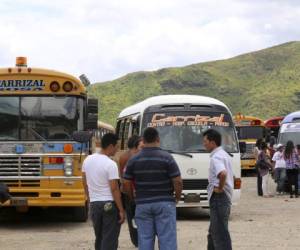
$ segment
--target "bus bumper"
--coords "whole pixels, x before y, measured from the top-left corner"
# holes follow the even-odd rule
[[[188,200],[187,197],[190,193],[184,193],[181,198],[181,199],[177,204],[176,206],[180,208],[187,208],[196,207],[205,208],[205,209],[209,208],[209,204],[207,192],[200,192],[200,194],[194,193],[193,194],[192,192],[193,196],[198,195],[200,196],[200,201],[194,202],[196,201],[186,201]],[[241,190],[239,189],[234,189],[233,192],[232,201],[232,205],[237,205],[238,201],[240,200],[241,194]],[[195,192],[195,190],[193,191]]]
[[[241,160],[241,169],[244,170],[251,170],[255,169],[255,163],[256,163],[255,159],[248,159],[246,160]]]
[[[4,206],[13,206],[17,207],[20,206],[25,207],[23,206],[32,207],[84,207],[86,203],[86,197],[83,189],[72,189],[74,190],[66,189],[28,189],[10,188],[10,193],[12,197],[12,200],[5,203]]]

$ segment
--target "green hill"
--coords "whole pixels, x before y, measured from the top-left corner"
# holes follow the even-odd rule
[[[151,96],[166,94],[193,94],[209,96],[219,99],[228,105],[233,113],[240,112],[244,114],[257,116],[263,118],[267,118],[279,115],[284,115],[292,111],[298,110],[300,106],[300,42],[290,42],[284,44],[258,51],[242,55],[229,59],[196,64],[190,65],[185,67],[171,68],[166,68],[151,72],[141,72],[131,73],[125,76],[115,80],[91,85],[89,91],[90,95],[99,98],[100,106],[100,119],[111,124],[115,124],[115,120],[121,110],[128,106]]]

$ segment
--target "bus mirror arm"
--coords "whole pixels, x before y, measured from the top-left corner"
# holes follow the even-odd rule
[[[234,157],[234,155],[232,153],[225,151],[230,157]]]
[[[75,132],[74,132],[72,136],[74,140],[80,143],[81,143],[80,152],[80,157],[79,161],[81,162],[81,157],[84,143],[88,143],[91,139],[92,135],[92,132],[88,131],[77,131]]]

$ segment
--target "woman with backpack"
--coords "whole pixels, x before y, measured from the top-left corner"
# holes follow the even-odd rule
[[[261,150],[258,156],[257,165],[258,170],[259,174],[262,178],[262,185],[263,197],[267,198],[272,197],[269,192],[268,187],[269,174],[270,170],[273,170],[273,166],[271,163],[269,158],[267,154],[268,147],[266,143],[262,141],[261,146]]]
[[[286,145],[284,153],[284,157],[286,164],[286,171],[288,182],[288,187],[290,194],[290,198],[293,198],[293,191],[292,187],[294,184],[295,188],[295,197],[298,198],[298,174],[299,162],[299,158],[298,154],[295,149],[294,144],[292,141],[288,141]]]

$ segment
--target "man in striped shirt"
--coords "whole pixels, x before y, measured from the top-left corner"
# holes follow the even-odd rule
[[[124,176],[124,188],[130,197],[134,197],[132,186],[133,180],[135,184],[135,191],[136,211],[135,218],[138,229],[139,250],[154,250],[155,237],[157,234],[160,250],[177,250],[176,227],[176,202],[180,200],[182,188],[182,183],[180,171],[175,161],[171,155],[160,148],[160,141],[158,131],[153,128],[146,128],[143,135],[144,147],[140,153],[131,158],[128,162]]]

